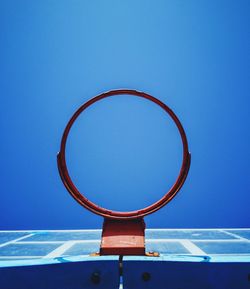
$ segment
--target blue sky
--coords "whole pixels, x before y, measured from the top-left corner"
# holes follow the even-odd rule
[[[184,228],[193,227],[249,227],[250,180],[249,175],[250,120],[249,49],[249,19],[250,1],[75,1],[0,1],[1,41],[1,123],[1,141],[0,146],[1,162],[0,229],[36,229],[101,228],[102,218],[85,210],[72,199],[62,184],[57,171],[56,158],[63,130],[69,118],[80,105],[93,96],[111,89],[124,88],[141,90],[153,95],[171,107],[181,120],[186,131],[192,156],[191,169],[184,187],[174,200],[158,212],[145,218],[148,227]],[[160,197],[172,183],[178,171],[181,159],[180,140],[174,126],[162,111],[149,102],[124,96],[98,103],[82,115],[71,134],[67,151],[70,170],[77,185],[91,199],[110,208],[125,210],[144,206]]]

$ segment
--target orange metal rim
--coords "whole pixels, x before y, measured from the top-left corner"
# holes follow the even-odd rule
[[[188,144],[186,134],[180,121],[173,111],[165,104],[156,98],[146,93],[134,90],[124,89],[119,89],[106,92],[96,96],[88,101],[78,108],[69,121],[66,126],[61,140],[60,151],[57,157],[57,163],[61,179],[66,188],[75,200],[84,207],[94,213],[102,216],[108,218],[124,220],[129,219],[141,218],[158,210],[167,204],[179,191],[185,181],[189,170],[191,158],[188,148]],[[161,107],[173,120],[177,127],[181,137],[183,150],[183,156],[181,168],[178,176],[175,182],[168,192],[159,200],[149,206],[139,210],[124,212],[110,210],[99,206],[89,200],[82,194],[80,192],[74,184],[69,174],[66,162],[66,144],[69,133],[72,126],[78,117],[83,111],[96,102],[108,97],[114,96],[125,95],[123,94],[145,98]]]

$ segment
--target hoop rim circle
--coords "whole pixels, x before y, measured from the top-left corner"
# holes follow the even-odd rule
[[[128,89],[116,89],[118,90],[113,90],[100,94],[89,100],[79,107],[75,112],[68,122],[63,133],[61,141],[60,150],[57,156],[57,161],[59,173],[63,183],[73,198],[81,205],[92,212],[107,218],[124,220],[122,219],[130,219],[141,218],[158,210],[170,202],[180,189],[185,181],[189,170],[191,158],[188,148],[188,144],[186,134],[180,121],[173,111],[164,103],[158,99],[146,93],[140,91]],[[66,149],[67,139],[72,126],[81,113],[90,106],[96,102],[109,97],[123,95],[126,94],[133,96],[141,97],[154,103],[161,107],[171,118],[174,122],[178,130],[181,137],[183,150],[183,155],[181,168],[178,176],[175,182],[166,194],[157,201],[146,207],[138,210],[130,211],[116,211],[107,209],[97,205],[85,197],[80,192],[74,184],[69,174],[66,162]]]

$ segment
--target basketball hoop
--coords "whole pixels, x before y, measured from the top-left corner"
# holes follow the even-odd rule
[[[78,109],[73,115],[67,124],[61,140],[60,152],[58,153],[57,160],[59,172],[63,183],[73,198],[84,207],[94,213],[104,217],[106,220],[106,228],[108,227],[107,220],[113,219],[112,225],[116,219],[120,224],[129,224],[138,224],[138,220],[142,220],[139,223],[141,228],[144,226],[143,217],[156,211],[163,207],[170,201],[171,201],[178,192],[184,183],[188,173],[190,165],[191,156],[188,149],[188,144],[185,132],[180,121],[172,110],[165,104],[156,98],[146,93],[134,90],[121,89],[119,90],[114,90],[100,94],[91,99],[78,108]],[[168,192],[164,196],[154,203],[146,207],[139,210],[130,211],[126,212],[110,210],[97,205],[85,197],[74,184],[69,174],[66,162],[65,153],[68,136],[72,126],[82,112],[93,104],[105,98],[115,96],[126,95],[124,94],[136,97],[140,97],[151,101],[161,107],[171,118],[174,122],[180,134],[182,142],[183,152],[182,165],[178,176],[175,182]]]

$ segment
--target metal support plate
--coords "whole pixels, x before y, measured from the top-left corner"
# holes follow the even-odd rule
[[[100,250],[100,255],[145,255],[145,224],[142,218],[131,220],[122,220],[105,219],[104,221],[102,235]]]
[[[36,265],[36,260],[25,262],[19,262],[21,266],[18,266],[18,262],[9,261],[9,266],[1,267],[0,270],[0,288],[7,289],[81,289],[85,288],[112,289],[118,289],[120,281],[118,256],[112,256],[112,258],[105,257],[85,257],[80,261],[76,261],[76,258],[59,258],[60,260],[49,262],[49,260],[45,260],[45,264]]]
[[[178,257],[180,261],[169,260],[165,257],[154,258],[146,257],[135,258],[129,257],[124,257],[123,262],[123,288],[126,289],[164,289],[168,288],[175,289],[246,289],[250,288],[250,261],[242,262],[220,262],[218,259],[213,262],[206,257],[202,257],[197,256],[197,258],[191,257]],[[195,261],[189,261],[193,259]]]

